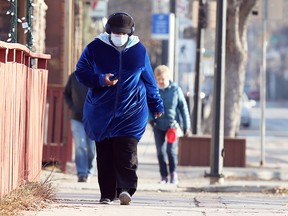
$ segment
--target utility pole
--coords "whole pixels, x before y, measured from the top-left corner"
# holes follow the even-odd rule
[[[169,46],[168,53],[169,65],[168,65],[173,74],[173,76],[171,77],[174,82],[178,82],[178,74],[176,75],[176,54],[175,56],[176,50],[176,39],[177,33],[176,35],[177,30],[176,25],[176,0],[170,0],[170,5],[169,24]]]
[[[175,22],[176,16],[176,0],[170,0],[169,3],[169,39],[167,40],[162,40],[162,64],[167,65],[170,69],[173,74],[173,76],[171,77],[174,81],[175,75],[175,43],[176,33],[175,35],[176,30],[176,26]]]
[[[265,162],[265,138],[266,124],[265,117],[266,97],[266,47],[267,42],[266,38],[267,28],[267,8],[268,10],[267,4],[267,0],[263,0],[262,3],[262,53],[262,66],[261,70],[262,74],[261,79],[260,98],[261,112],[261,122],[260,126],[261,142],[261,157],[260,166],[263,166]]]
[[[176,0],[170,0],[170,13],[176,14]]]
[[[203,63],[204,40],[205,36],[205,29],[207,26],[207,5],[206,0],[199,0],[198,11],[198,24],[197,39],[196,60],[195,76],[194,89],[194,104],[193,108],[192,129],[192,133],[195,134],[199,134],[201,131],[201,117],[202,103],[200,95],[201,91],[201,77],[203,66],[201,66]]]
[[[72,71],[72,69],[74,65],[72,65],[72,47],[73,41],[72,43],[73,27],[73,12],[74,14],[73,5],[73,1],[69,0],[65,0],[65,13],[64,18],[65,16],[64,23],[64,39],[65,37],[64,44],[64,48],[65,52],[64,57],[64,72],[65,70],[64,77],[65,75],[64,80],[68,78],[68,72]]]
[[[210,163],[211,173],[206,176],[210,176],[210,184],[219,183],[224,182],[224,177],[222,173],[223,169],[224,145],[224,95],[225,73],[225,60],[226,38],[226,26],[227,0],[217,0],[217,15],[216,24],[215,59],[214,84],[213,97],[213,107],[212,111],[213,117],[211,147]]]

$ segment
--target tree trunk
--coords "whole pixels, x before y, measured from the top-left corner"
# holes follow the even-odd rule
[[[235,137],[239,129],[241,112],[242,102],[242,98],[244,86],[246,70],[245,71],[247,60],[247,39],[246,34],[247,26],[247,20],[249,15],[257,0],[227,0],[227,13],[226,52],[225,92],[224,135],[230,137]]]

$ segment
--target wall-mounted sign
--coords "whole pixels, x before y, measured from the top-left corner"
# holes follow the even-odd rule
[[[152,35],[151,35],[153,39],[169,39],[169,14],[153,14],[152,17]]]

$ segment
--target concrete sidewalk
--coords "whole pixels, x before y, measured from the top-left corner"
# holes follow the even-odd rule
[[[286,157],[282,155],[288,148],[283,145],[281,150],[275,151],[270,151],[273,156],[273,160],[268,160],[267,166],[261,168],[256,166],[255,157],[256,145],[252,142],[256,139],[247,140],[247,163],[250,167],[242,168],[224,168],[223,173],[225,177],[224,183],[215,185],[210,185],[210,179],[204,177],[205,173],[210,173],[210,167],[198,167],[178,166],[179,185],[167,184],[159,184],[160,177],[155,148],[151,129],[148,127],[146,132],[138,147],[139,166],[138,173],[139,180],[138,189],[132,200],[131,205],[127,206],[120,206],[118,200],[111,205],[100,205],[98,201],[100,197],[99,188],[97,180],[97,176],[92,176],[90,183],[76,183],[77,179],[75,167],[73,163],[67,165],[68,173],[54,172],[43,170],[41,178],[45,179],[51,174],[53,184],[57,187],[57,203],[51,204],[48,208],[38,212],[24,212],[24,216],[29,216],[33,215],[42,216],[51,215],[60,216],[71,214],[82,216],[83,215],[126,215],[130,214],[151,216],[156,215],[170,215],[174,216],[183,215],[259,215],[288,215],[288,207],[287,209],[288,197],[286,196],[288,189],[288,165]],[[279,157],[276,155],[279,151]],[[282,191],[284,194],[279,195]]]

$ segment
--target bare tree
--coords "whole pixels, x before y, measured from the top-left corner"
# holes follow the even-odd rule
[[[46,34],[45,36],[46,22],[46,12],[48,8],[47,4],[43,1],[45,0],[35,0],[32,2],[36,5],[33,8],[33,13],[32,11],[33,16],[32,23],[32,33],[33,41],[32,51],[35,52],[40,53],[44,53],[45,51],[45,42]]]
[[[226,47],[226,57],[225,90],[225,103],[224,126],[224,136],[234,137],[237,133],[239,129],[243,94],[246,70],[248,48],[247,47],[247,21],[250,14],[257,1],[258,0],[227,0],[227,14]]]

